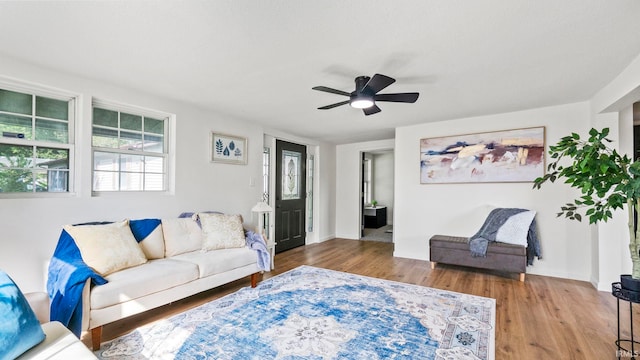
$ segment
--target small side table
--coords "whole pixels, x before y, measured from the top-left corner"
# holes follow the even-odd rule
[[[640,303],[640,299],[637,293],[631,292],[622,288],[621,282],[614,282],[612,285],[612,295],[617,298],[617,339],[615,342],[617,349],[616,357],[619,358],[636,359],[636,356],[640,356],[640,346],[640,342],[634,340],[633,325],[633,311],[632,307],[633,303]],[[620,300],[627,301],[629,304],[630,338],[631,339],[621,339],[620,328]],[[622,346],[622,344],[629,344],[631,348],[629,349]]]

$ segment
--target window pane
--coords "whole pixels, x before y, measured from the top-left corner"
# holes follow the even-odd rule
[[[92,145],[96,147],[118,148],[118,130],[100,128],[96,127],[93,127]]]
[[[163,153],[164,151],[164,136],[144,134],[144,145],[143,147],[144,151],[148,152]]]
[[[38,96],[36,99],[36,116],[46,117],[51,118],[63,120],[68,120],[69,113],[69,109],[68,102],[60,100],[52,99]]]
[[[93,108],[93,124],[96,125],[106,126],[116,128],[118,127],[118,114],[116,111],[106,110],[107,109]]]
[[[46,148],[38,147],[36,150],[36,167],[40,168],[53,169],[69,169],[69,150],[65,149]]]
[[[94,108],[93,140],[94,154],[94,191],[166,191],[166,184],[165,162],[167,150],[165,128],[167,119],[146,117],[140,114],[119,111],[116,105],[112,110]],[[108,147],[109,151],[95,152],[98,147]],[[146,156],[150,152],[154,156]]]
[[[142,184],[142,180],[143,178],[142,173],[121,173],[121,179],[120,177],[121,182],[120,191],[143,191]]]
[[[0,144],[0,168],[30,168],[32,164],[33,152],[33,146],[24,146],[5,144]]]
[[[3,111],[15,113],[30,115],[32,114],[32,95],[15,92],[7,90],[0,89],[0,111]]]
[[[147,157],[145,157],[144,166],[145,164],[144,171],[147,173],[163,173],[164,169],[164,158],[160,157],[145,156]]]
[[[121,131],[120,136],[120,141],[119,141],[121,149],[136,150],[142,150],[142,133],[136,133]]]
[[[110,153],[102,152],[94,152],[94,170],[113,171],[119,171],[119,154]]]
[[[0,133],[8,132],[18,134],[22,134],[25,139],[32,139],[32,119],[28,117],[17,116],[13,115],[4,114],[0,114]]]
[[[142,131],[142,117],[140,116],[125,113],[121,113],[120,116],[120,127],[123,129]]]
[[[145,190],[148,191],[163,191],[164,189],[163,183],[164,181],[164,176],[161,174],[146,174],[145,177]]]
[[[164,134],[164,122],[165,121],[156,119],[150,118],[145,118],[144,123],[144,131],[147,133],[162,134],[160,135]]]
[[[8,169],[0,166],[0,192],[6,192],[4,193],[15,192],[33,192],[33,174],[30,170],[12,169]]]
[[[36,119],[36,128],[35,139],[38,140],[54,142],[63,143],[68,143],[68,123],[64,122],[51,121],[47,120],[40,119]]]
[[[129,155],[122,154],[120,157],[120,170],[122,171],[143,172],[144,167],[143,156],[135,155]]]
[[[94,182],[93,187],[94,191],[118,191],[118,172],[98,171],[94,171],[94,176],[93,180]]]
[[[36,186],[36,191],[59,192],[68,192],[68,182],[69,174],[68,170],[56,169],[36,173],[37,183],[43,186]]]

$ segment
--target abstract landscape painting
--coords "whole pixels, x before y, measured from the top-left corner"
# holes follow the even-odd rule
[[[536,178],[544,175],[545,168],[544,153],[545,127],[540,127],[529,128],[432,138],[425,138],[420,140],[420,176],[422,184],[445,183],[499,182],[533,182]]]

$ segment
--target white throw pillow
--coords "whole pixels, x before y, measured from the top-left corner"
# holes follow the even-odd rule
[[[102,276],[106,276],[119,270],[146,263],[147,259],[142,250],[136,241],[130,229],[128,219],[124,221],[102,225],[66,225],[64,228],[74,240],[79,249],[84,262]]]
[[[172,218],[170,219],[162,219],[162,227],[165,244],[165,256],[168,257],[177,255],[188,252],[199,250],[202,248],[202,231],[196,222],[190,218]]]
[[[523,211],[508,218],[505,222],[498,230],[496,234],[496,241],[499,242],[521,245],[527,247],[528,244],[527,239],[528,231],[533,220],[536,214],[536,212],[532,210]]]
[[[210,213],[199,213],[198,216],[202,225],[203,237],[203,249],[210,250],[236,248],[240,248],[246,246],[246,241],[244,231],[242,224],[242,217],[239,215],[233,215]]]

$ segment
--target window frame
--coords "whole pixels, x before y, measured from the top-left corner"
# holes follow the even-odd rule
[[[90,184],[92,196],[121,196],[127,194],[169,194],[173,193],[172,178],[172,167],[174,156],[172,142],[172,130],[176,115],[164,112],[112,101],[96,98],[92,98],[90,111],[91,115],[89,138],[91,153],[91,180]],[[93,114],[96,107],[102,109],[118,112],[118,119],[120,119],[120,114],[124,113],[143,117],[143,123],[145,117],[161,120],[163,121],[163,152],[158,152],[140,151],[107,147],[93,146],[94,124]],[[117,190],[94,190],[94,184],[96,172],[95,165],[95,156],[96,152],[125,155],[162,157],[164,167],[162,175],[163,183],[163,190],[122,190],[119,182]],[[119,133],[121,130],[130,131],[122,128],[119,121],[117,129]],[[115,128],[96,125],[100,128],[116,129]],[[118,169],[118,178],[124,171]],[[145,175],[148,172],[144,171],[139,174]],[[140,132],[144,136],[145,132]]]
[[[26,146],[34,148],[50,148],[67,150],[69,154],[68,161],[68,187],[67,191],[54,192],[44,191],[36,191],[24,192],[12,192],[8,193],[0,192],[0,198],[30,198],[53,197],[63,197],[76,196],[77,192],[76,185],[76,165],[75,161],[76,155],[76,129],[77,117],[81,114],[80,107],[82,102],[81,95],[69,91],[28,82],[4,77],[0,77],[0,89],[15,92],[32,95],[32,114],[28,115],[21,115],[31,117],[32,123],[32,130],[35,138],[36,120],[38,117],[35,110],[36,104],[34,100],[37,97],[43,97],[57,100],[66,101],[68,104],[67,134],[68,138],[68,143],[46,141],[40,140],[5,137],[0,134],[0,144],[20,146]]]

